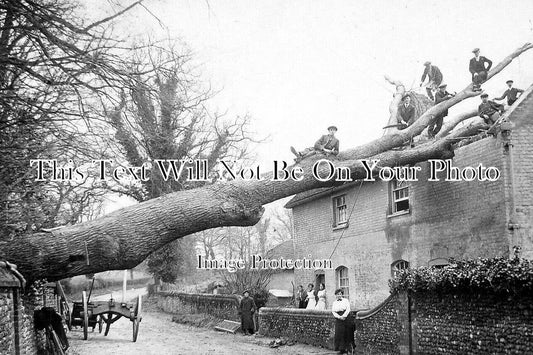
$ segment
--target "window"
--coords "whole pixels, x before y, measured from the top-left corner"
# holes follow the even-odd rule
[[[394,277],[401,271],[409,268],[409,262],[404,260],[397,260],[391,264],[391,276]]]
[[[443,268],[449,264],[448,259],[444,258],[436,258],[434,259],[433,259],[428,262],[428,266],[438,269]]]
[[[335,227],[347,225],[347,212],[346,199],[346,195],[342,195],[333,198],[333,210],[334,218],[333,227]]]
[[[345,298],[349,298],[349,283],[348,272],[348,268],[344,267],[345,266],[341,266],[336,269],[337,288],[339,288],[343,290]]]
[[[396,214],[404,212],[409,212],[409,187],[406,181],[393,180],[391,183],[391,215]]]

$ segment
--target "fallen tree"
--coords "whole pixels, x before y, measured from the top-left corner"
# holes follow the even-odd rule
[[[249,226],[258,222],[263,212],[263,205],[285,197],[316,188],[339,185],[344,182],[334,180],[320,181],[311,174],[312,167],[320,160],[321,156],[315,156],[287,168],[287,172],[298,167],[303,170],[300,181],[290,178],[283,181],[273,181],[274,172],[263,175],[260,180],[235,180],[217,183],[200,188],[172,193],[114,212],[93,221],[24,235],[12,240],[0,240],[0,257],[18,265],[20,271],[29,279],[45,278],[55,280],[76,275],[98,272],[107,270],[132,268],[145,259],[149,254],[176,239],[199,231],[222,226]],[[448,125],[442,135],[435,140],[428,141],[412,148],[404,148],[405,142],[418,135],[434,120],[437,114],[468,98],[480,95],[470,85],[450,99],[428,109],[409,128],[402,130],[391,130],[382,137],[360,146],[341,152],[332,163],[337,167],[348,168],[352,180],[362,179],[367,175],[361,159],[379,159],[378,171],[381,167],[413,164],[431,159],[444,159],[453,157],[453,144],[459,140],[477,133],[479,128],[487,128],[481,119],[458,129]],[[529,42],[513,52],[488,73],[488,80],[505,68],[512,60],[533,46]],[[320,177],[328,175],[329,167],[326,163],[318,164],[317,173]],[[390,80],[397,88],[396,100],[406,91],[401,83]],[[472,115],[468,113],[453,121],[457,124]],[[405,149],[394,150],[400,146]]]

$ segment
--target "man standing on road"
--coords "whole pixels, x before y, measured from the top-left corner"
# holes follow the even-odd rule
[[[436,65],[432,65],[430,61],[426,61],[424,64],[425,68],[421,78],[420,86],[422,86],[427,76],[428,78],[428,82],[426,85],[426,89],[428,97],[433,101],[434,100],[433,91],[434,93],[442,82],[443,76],[440,70]]]
[[[239,307],[239,314],[241,317],[241,328],[245,336],[246,335],[250,335],[254,334],[254,326],[253,315],[257,308],[253,299],[249,297],[250,295],[249,291],[246,289],[243,293],[243,297],[240,302]]]

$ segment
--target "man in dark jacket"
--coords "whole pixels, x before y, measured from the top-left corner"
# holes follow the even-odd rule
[[[322,136],[315,143],[313,147],[307,148],[300,152],[296,151],[295,147],[290,147],[292,153],[296,155],[296,160],[302,159],[309,156],[319,153],[321,153],[327,156],[332,155],[336,156],[339,151],[339,140],[334,136],[337,131],[337,126],[329,126],[328,129],[328,134]]]
[[[497,122],[504,110],[504,106],[500,104],[495,103],[494,101],[488,100],[488,94],[485,93],[480,96],[482,101],[478,108],[478,112],[479,116],[483,118],[487,124],[493,124]]]
[[[475,57],[470,60],[469,66],[469,70],[472,75],[473,89],[476,91],[480,91],[480,84],[484,82],[487,78],[488,71],[492,68],[492,61],[483,56],[480,55],[480,48],[475,48],[472,52],[474,53]]]
[[[403,102],[399,105],[398,110],[397,118],[398,124],[398,129],[402,130],[406,128],[412,124],[415,120],[415,107],[411,103],[411,99],[409,95],[407,95],[402,98]]]
[[[302,285],[299,285],[297,291],[296,296],[296,300],[298,303],[298,308],[303,309],[305,309],[307,305],[306,298],[307,300],[307,292],[304,290]]]
[[[424,63],[425,68],[421,78],[420,86],[422,86],[427,76],[428,78],[428,82],[426,85],[426,89],[428,97],[432,100],[434,100],[433,92],[437,90],[437,89],[442,82],[443,76],[440,70],[437,66],[430,64],[432,62],[428,61]]]
[[[428,126],[428,136],[433,139],[440,130],[442,126],[444,117],[448,116],[448,110],[446,110],[436,116],[434,123]],[[455,96],[446,91],[447,84],[441,84],[435,96],[435,104],[438,104],[449,99]]]
[[[254,334],[255,327],[254,324],[253,315],[257,308],[253,299],[248,296],[250,296],[249,291],[243,291],[243,297],[240,302],[239,307],[239,314],[241,318],[241,329],[245,335],[251,334],[250,335]]]
[[[512,87],[513,85],[513,80],[509,80],[505,83],[508,85],[508,89],[503,93],[501,97],[497,98],[494,98],[494,100],[503,100],[506,96],[507,98],[507,104],[510,106],[517,100],[520,95],[524,90]]]

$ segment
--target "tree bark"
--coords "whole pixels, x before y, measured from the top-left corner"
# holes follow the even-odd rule
[[[272,181],[273,172],[263,175],[260,180],[236,180],[218,183],[201,188],[173,193],[116,211],[93,221],[17,237],[13,240],[0,240],[0,257],[18,265],[19,270],[29,279],[45,278],[55,280],[73,276],[110,270],[132,268],[144,260],[149,254],[176,239],[199,231],[222,226],[249,226],[258,222],[263,212],[263,205],[285,197],[316,188],[339,185],[344,182],[334,180],[318,181],[311,172],[312,166],[320,159],[318,155],[304,160],[297,166],[303,169],[302,180]],[[479,94],[470,85],[453,98],[432,107],[408,128],[377,139],[369,143],[339,154],[338,160],[331,160],[335,167],[349,169],[352,180],[364,179],[367,174],[360,159],[379,159],[379,168],[387,166],[410,165],[430,159],[445,159],[453,157],[452,143],[462,137],[471,135],[479,129],[480,121],[455,130],[445,138],[431,141],[411,149],[391,150],[402,145],[408,138],[421,133],[437,114],[463,100]],[[499,72],[514,58],[533,46],[528,43],[507,57],[489,73],[489,78]],[[317,171],[319,176],[325,176],[329,170],[324,162]]]

